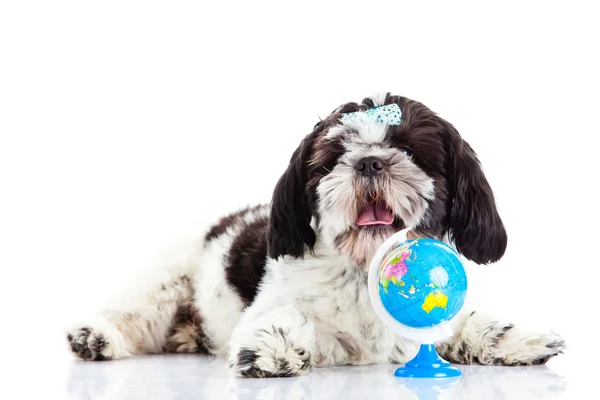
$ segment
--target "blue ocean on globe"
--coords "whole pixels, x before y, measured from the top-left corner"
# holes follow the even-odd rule
[[[384,307],[392,317],[401,323],[412,328],[425,328],[435,326],[452,319],[461,309],[465,300],[467,288],[467,280],[465,270],[457,253],[448,245],[440,241],[427,238],[421,238],[407,241],[396,246],[386,254],[379,272],[379,294]]]

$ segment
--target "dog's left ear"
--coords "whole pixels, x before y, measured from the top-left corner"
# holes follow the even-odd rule
[[[443,121],[447,135],[447,141],[449,157],[448,162],[448,178],[450,182],[450,215],[448,228],[450,237],[459,252],[469,259],[479,264],[488,264],[499,260],[504,254],[507,244],[507,235],[502,221],[497,210],[493,193],[475,153],[468,143],[462,139],[456,129],[449,122]]]
[[[312,216],[312,211],[306,190],[308,181],[308,162],[313,150],[313,144],[318,134],[322,129],[321,124],[317,124],[314,131],[303,139],[300,145],[292,155],[289,166],[279,180],[274,190],[272,199],[268,235],[268,253],[271,258],[276,258],[287,255],[295,257],[304,257],[304,244],[312,251],[316,241],[316,235],[310,225]]]

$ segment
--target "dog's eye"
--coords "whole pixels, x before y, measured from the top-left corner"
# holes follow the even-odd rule
[[[400,148],[399,150],[404,154],[409,157],[413,156],[412,155],[412,153],[409,149],[405,148]]]

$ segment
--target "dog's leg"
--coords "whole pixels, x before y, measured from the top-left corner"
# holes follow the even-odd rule
[[[530,334],[511,324],[492,319],[477,312],[472,312],[461,316],[453,325],[455,334],[449,338],[436,344],[436,348],[441,356],[451,362],[466,364],[501,365],[515,366],[520,365],[533,365],[544,364],[551,358],[563,352],[566,347],[564,339],[555,333]]]
[[[315,331],[313,322],[300,313],[295,307],[288,305],[271,310],[254,318],[243,318],[242,322],[234,331],[230,344],[230,366],[236,374],[245,377],[287,377],[303,375],[310,370],[313,362],[313,354],[315,350]]]
[[[154,269],[153,273],[135,283],[132,289],[112,307],[106,309],[98,315],[83,320],[67,331],[67,339],[71,350],[76,356],[86,360],[104,360],[117,359],[138,354],[163,352],[168,345],[167,338],[172,333],[172,328],[179,310],[191,300],[194,292],[193,285],[194,263],[181,265],[175,264],[171,267]]]

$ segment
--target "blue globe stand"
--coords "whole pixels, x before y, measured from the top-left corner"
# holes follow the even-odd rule
[[[421,344],[418,354],[411,360],[406,363],[404,367],[398,368],[395,372],[395,377],[408,378],[455,378],[461,376],[461,371],[439,356],[433,344]]]
[[[377,251],[370,264],[368,279],[369,297],[375,312],[386,326],[400,336],[422,344],[417,355],[394,373],[396,380],[415,394],[421,400],[437,400],[442,391],[459,382],[462,376],[461,371],[439,356],[433,343],[451,336],[453,332],[449,323],[461,309],[464,303],[467,287],[466,274],[459,256],[454,249],[441,241],[425,238],[407,240],[407,234],[413,228],[406,228],[387,239]],[[390,275],[402,278],[398,288]],[[416,254],[410,258],[413,251],[421,251],[417,262]],[[426,294],[433,295],[428,306]],[[399,261],[393,264],[392,260],[400,259],[399,253],[404,264]],[[410,301],[403,301],[410,298],[405,292],[415,297]],[[389,291],[390,281],[395,292]],[[385,305],[382,299],[383,295],[387,296]],[[427,316],[420,312],[418,303]],[[405,261],[404,250],[407,250],[408,255]],[[434,292],[427,289],[433,285]],[[382,274],[387,281],[382,283]],[[403,276],[408,276],[406,283]],[[401,248],[403,244],[408,247]]]

